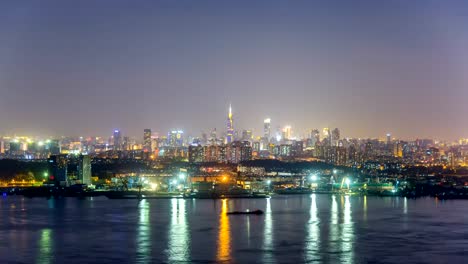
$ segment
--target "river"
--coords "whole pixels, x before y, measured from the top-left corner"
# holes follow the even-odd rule
[[[204,263],[417,263],[468,263],[468,200],[443,201],[431,198],[411,199],[396,197],[313,195],[278,196],[268,199],[190,200],[178,199],[142,200],[109,200],[103,197],[90,198],[82,200],[73,198],[57,199],[36,198],[32,199],[14,196],[0,198],[0,263]],[[262,209],[264,215],[227,215],[226,211]]]

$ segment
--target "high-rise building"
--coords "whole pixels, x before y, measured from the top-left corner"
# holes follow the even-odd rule
[[[242,141],[241,150],[240,161],[252,160],[252,147],[250,146],[250,142],[246,141],[244,141],[243,143]]]
[[[68,160],[67,155],[61,154],[59,155],[51,155],[49,159],[48,160],[49,168],[50,176],[49,174],[50,180],[52,180],[56,185],[60,185],[63,186],[67,185],[67,174]]]
[[[20,155],[21,149],[21,145],[19,141],[13,140],[15,141],[10,141],[9,146],[9,154],[12,155]]]
[[[260,151],[260,142],[256,141],[257,142],[253,142],[253,151],[257,151],[256,152]]]
[[[242,133],[242,140],[245,141],[251,141],[252,139],[252,131],[250,130],[243,130]]]
[[[183,138],[184,132],[181,130],[174,130],[168,133],[168,145],[174,147],[180,147],[184,145],[184,136]]]
[[[290,144],[281,144],[279,147],[279,156],[284,157],[282,158],[291,157],[292,152],[291,154],[292,145]]]
[[[91,185],[91,159],[89,155],[82,155],[79,157],[77,169],[78,173],[78,178],[81,182],[83,184]]]
[[[151,129],[144,129],[143,142],[144,140],[143,146],[143,150],[146,152],[152,152],[151,135]]]
[[[51,155],[57,155],[61,154],[61,144],[59,140],[55,139],[54,140],[50,140],[48,144],[48,147]]]
[[[403,157],[403,144],[400,142],[395,142],[395,144],[393,146],[393,153],[394,157],[400,158]]]
[[[288,125],[283,128],[283,140],[290,140],[292,136],[292,130],[291,126]]]
[[[226,143],[228,144],[233,142],[234,140],[234,133],[233,118],[232,109],[230,104],[229,109],[229,110],[227,122],[227,126]]]
[[[203,146],[199,145],[190,145],[188,149],[189,162],[194,162],[196,163],[205,161],[205,150]]]
[[[271,119],[269,118],[265,119],[264,120],[264,137],[269,140],[271,136]]]
[[[329,128],[324,128],[323,130],[324,142],[322,143],[326,143],[323,145],[326,145],[331,146],[332,144],[332,133],[331,133]]]
[[[332,131],[331,135],[332,139],[332,143],[331,145],[333,146],[337,146],[338,144],[339,139],[340,141],[340,130],[337,128],[336,128]]]
[[[296,157],[302,156],[304,147],[303,141],[298,141],[294,140],[292,143],[291,152],[291,156]]]
[[[122,138],[120,130],[116,129],[115,128],[113,135],[113,141],[114,149],[115,151],[119,151],[122,150]]]
[[[122,144],[124,152],[125,151],[130,151],[131,149],[131,145],[130,138],[128,136],[124,136],[126,137],[123,137],[123,144]]]

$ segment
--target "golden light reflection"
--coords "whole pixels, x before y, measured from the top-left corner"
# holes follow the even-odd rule
[[[173,263],[178,262],[190,262],[190,235],[186,218],[185,199],[177,199],[175,198],[171,200],[171,211],[172,211],[170,224],[169,231],[168,256],[169,262]]]
[[[315,254],[319,251],[320,243],[320,235],[319,222],[318,211],[316,201],[316,195],[312,193],[311,197],[310,216],[308,224],[307,233],[306,247],[307,257],[307,261],[311,261],[316,258]]]
[[[150,211],[149,202],[146,200],[142,200],[139,204],[138,209],[139,207],[139,217],[137,237],[137,263],[151,263],[151,238],[150,233],[151,235],[150,215]]]
[[[363,217],[366,222],[367,220],[367,196],[364,196],[363,199],[364,199],[363,204],[363,211],[364,215]]]
[[[37,259],[37,263],[40,264],[44,264],[53,263],[53,255],[52,234],[52,230],[50,229],[42,229],[40,238],[39,243],[39,254]]]
[[[219,233],[218,237],[218,241],[217,262],[226,262],[230,260],[231,248],[231,243],[229,219],[227,214],[228,210],[227,199],[223,199],[222,204],[220,218]]]

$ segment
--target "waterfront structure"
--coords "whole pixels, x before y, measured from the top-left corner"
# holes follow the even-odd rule
[[[91,183],[91,159],[89,155],[80,155],[77,168],[78,180],[83,184],[90,185]]]
[[[59,155],[51,155],[49,159],[48,160],[49,170],[50,176],[49,174],[49,179],[55,183],[56,185],[65,186],[67,185],[67,179],[68,181],[67,174],[68,160],[67,155],[61,154]]]

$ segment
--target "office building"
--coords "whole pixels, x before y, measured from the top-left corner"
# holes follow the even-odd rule
[[[122,136],[120,131],[121,130],[115,129],[113,135],[113,148],[115,151],[119,151],[122,150]]]
[[[268,118],[264,120],[264,138],[266,138],[269,142],[269,140],[271,136],[271,120],[272,119]]]
[[[233,119],[232,108],[230,104],[229,109],[229,110],[227,122],[226,141],[226,144],[229,144],[233,142],[234,140],[234,132]]]
[[[283,128],[283,132],[282,136],[283,140],[290,140],[292,135],[292,130],[291,126],[286,126]]]
[[[151,132],[151,129],[144,129],[143,142],[143,150],[146,152],[152,152]]]
[[[190,145],[188,149],[189,162],[195,163],[204,162],[205,160],[205,150],[203,146],[199,145]]]
[[[90,185],[91,183],[91,159],[89,155],[80,155],[77,168],[78,180],[83,184]]]
[[[50,175],[49,176],[50,180],[54,182],[56,185],[65,186],[67,185],[67,176],[68,160],[67,155],[61,154],[59,155],[51,155],[49,159],[48,158],[49,171]]]

